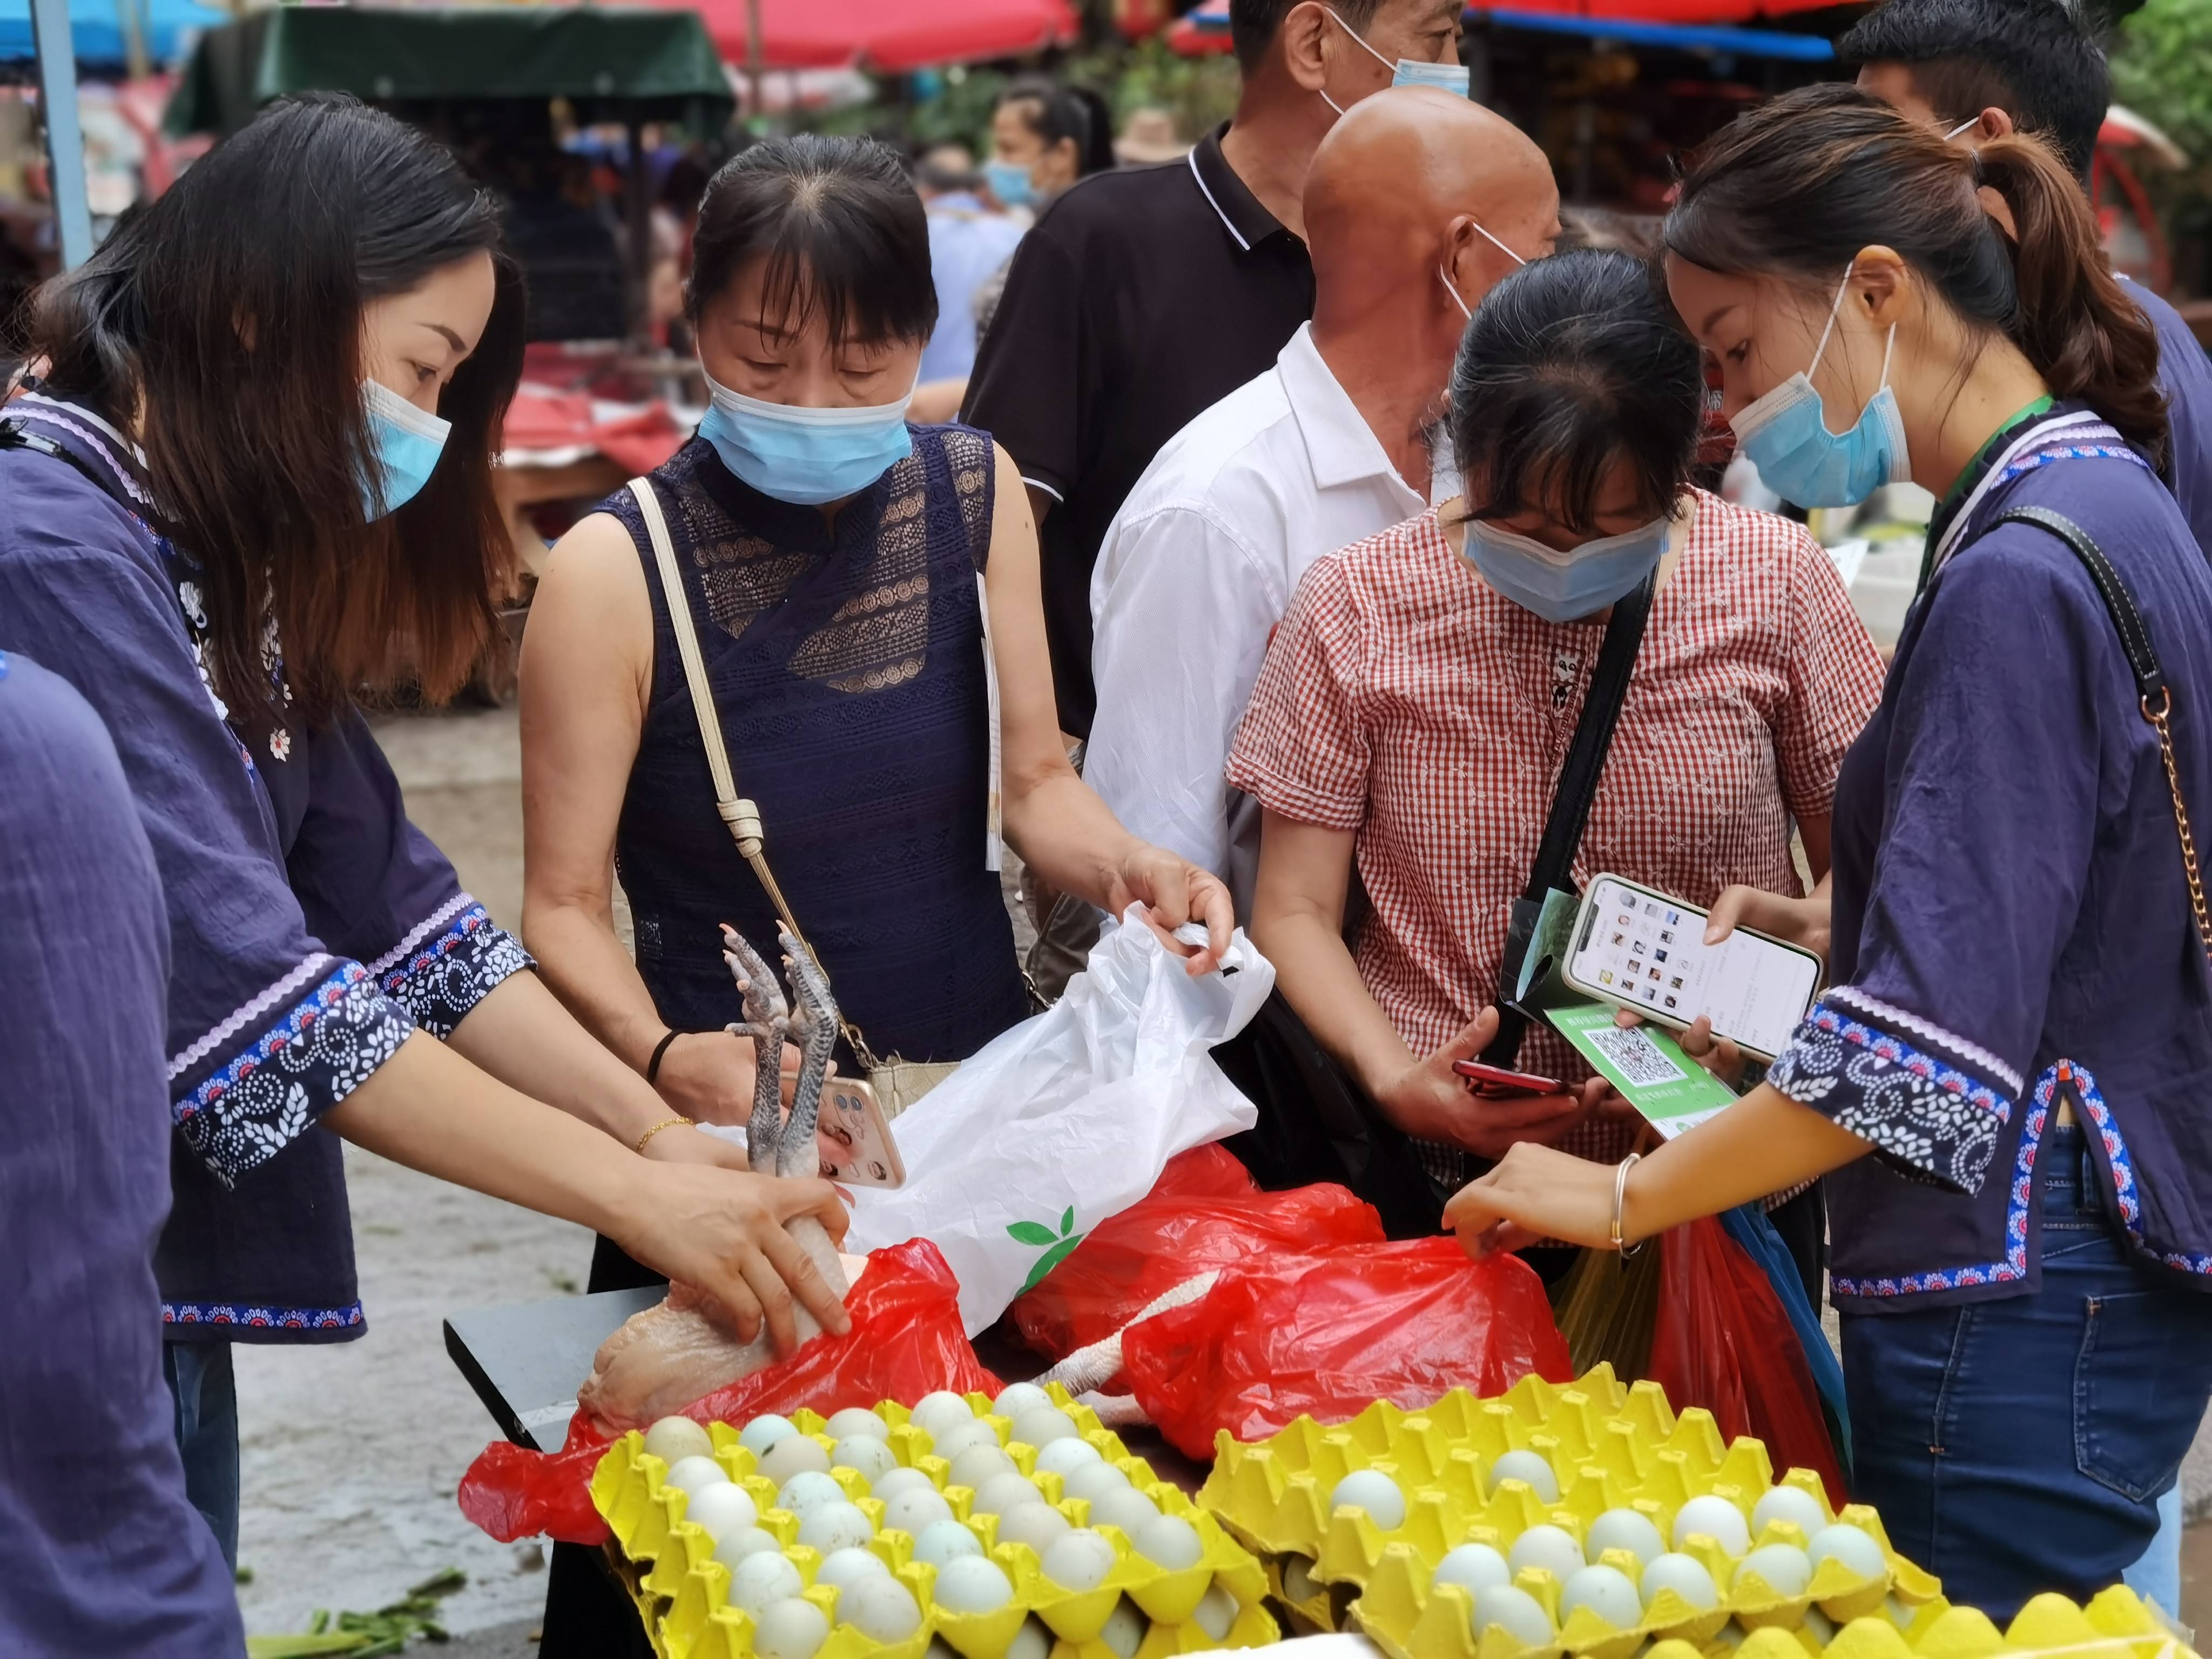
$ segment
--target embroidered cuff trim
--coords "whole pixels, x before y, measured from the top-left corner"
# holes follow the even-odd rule
[[[380,959],[374,970],[383,994],[404,1007],[419,1028],[443,1040],[477,1004],[511,975],[535,965],[533,960],[516,939],[492,923],[484,908],[463,893],[414,930],[398,949]]]
[[[337,959],[325,953],[313,954],[173,1058],[168,1065],[167,1079],[173,1085],[179,1078],[216,1052],[245,1029],[295,996],[312,981],[330,970]]]
[[[339,1308],[305,1308],[240,1304],[165,1301],[162,1304],[162,1323],[173,1327],[205,1326],[291,1329],[327,1329],[359,1328],[365,1322],[364,1310],[358,1300]]]
[[[1767,1082],[1795,1101],[1811,1107],[1872,1144],[1886,1158],[1905,1171],[1969,1194],[1978,1191],[1996,1152],[1998,1133],[2009,1121],[2012,1097],[1881,1026],[1854,1018],[1836,1005],[1843,1000],[1831,990],[1799,1025],[1790,1044],[1768,1073]]]
[[[187,1143],[225,1186],[273,1158],[323,1114],[343,1100],[395,1053],[416,1024],[405,1009],[379,992],[361,963],[344,961],[254,1042],[173,1104],[173,1116]]]
[[[1930,1022],[1874,997],[1853,986],[1838,986],[1827,990],[1822,1000],[1855,1013],[1858,1018],[1888,1029],[1908,1032],[1923,1041],[1923,1044],[1948,1054],[1963,1065],[1983,1073],[2002,1085],[2008,1096],[2015,1099],[2022,1094],[2025,1079],[2021,1073],[1986,1049]]]

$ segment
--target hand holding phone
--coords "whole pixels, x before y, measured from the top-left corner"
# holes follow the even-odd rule
[[[1565,1096],[1570,1092],[1568,1086],[1560,1080],[1487,1065],[1476,1060],[1454,1060],[1452,1070],[1468,1081],[1469,1092],[1487,1099],[1539,1096]]]

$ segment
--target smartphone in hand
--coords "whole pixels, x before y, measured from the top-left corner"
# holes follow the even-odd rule
[[[1568,1085],[1560,1080],[1491,1066],[1480,1061],[1462,1060],[1453,1062],[1453,1071],[1467,1080],[1471,1093],[1486,1099],[1565,1095],[1570,1092]]]

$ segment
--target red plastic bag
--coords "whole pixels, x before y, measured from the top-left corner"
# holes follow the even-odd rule
[[[702,1398],[683,1413],[701,1421],[744,1422],[764,1413],[788,1413],[803,1405],[825,1416],[848,1407],[872,1407],[888,1398],[909,1403],[938,1389],[996,1395],[1001,1384],[977,1359],[960,1319],[957,1281],[934,1245],[919,1239],[873,1253],[846,1302],[853,1328],[844,1338],[817,1336],[789,1358]],[[464,1476],[459,1492],[459,1507],[473,1523],[501,1542],[544,1533],[560,1541],[597,1545],[608,1533],[590,1500],[588,1483],[607,1443],[578,1417],[562,1452],[546,1455],[501,1442],[489,1446]]]
[[[1379,1398],[1416,1408],[1460,1386],[1483,1396],[1503,1393],[1531,1370],[1559,1383],[1572,1377],[1567,1346],[1553,1323],[1543,1285],[1533,1269],[1510,1255],[1471,1263],[1453,1238],[1441,1237],[1350,1246],[1328,1255],[1231,1266],[1203,1298],[1135,1324],[1123,1336],[1124,1374],[1138,1401],[1175,1446],[1195,1459],[1211,1458],[1218,1430],[1244,1442],[1265,1437],[1305,1413],[1327,1424],[1348,1419]]]
[[[1818,1472],[1834,1505],[1846,1502],[1844,1484],[1802,1342],[1761,1267],[1728,1236],[1719,1219],[1706,1217],[1667,1233],[1661,1241],[1660,1291],[1647,1376],[1662,1385],[1674,1411],[1699,1406],[1711,1413],[1724,1438],[1749,1435],[1765,1442],[1777,1474],[1794,1467]]]
[[[1215,1144],[1183,1153],[1170,1162],[1149,1196],[1094,1228],[1079,1248],[1013,1305],[1014,1318],[1027,1345],[1055,1360],[1121,1330],[1163,1293],[1207,1272],[1255,1259],[1326,1255],[1343,1246],[1382,1243],[1384,1233],[1376,1211],[1340,1185],[1322,1185],[1262,1194],[1234,1157]]]

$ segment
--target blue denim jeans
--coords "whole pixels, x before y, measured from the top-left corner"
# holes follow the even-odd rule
[[[2172,1486],[2212,1393],[2212,1296],[2133,1256],[2106,1208],[2102,1182],[2079,1127],[2069,1125],[2047,1133],[2037,1162],[2043,1285],[2037,1294],[1911,1312],[1843,1315],[1844,1362],[1855,1443],[1856,1497],[1877,1507],[1895,1547],[1941,1577],[1951,1600],[1982,1607],[2002,1625],[2033,1594],[2056,1589],[2081,1601],[2120,1579],[2159,1531],[2158,1498]]]
[[[235,1571],[240,1504],[240,1443],[231,1345],[227,1342],[171,1342],[163,1343],[164,1376],[174,1400],[176,1436],[182,1457],[188,1498],[209,1522],[228,1565]]]

